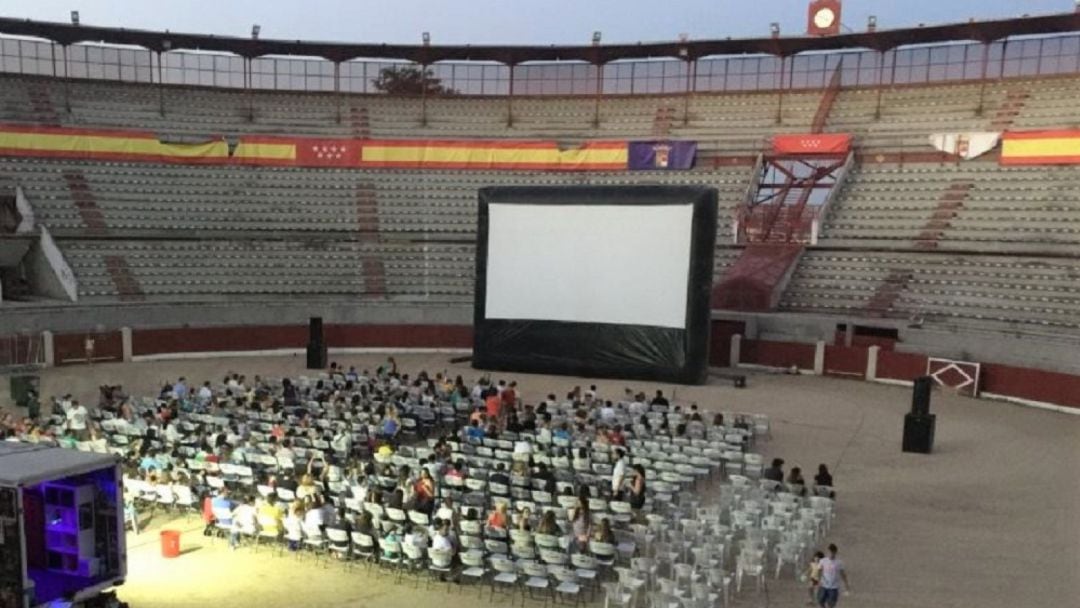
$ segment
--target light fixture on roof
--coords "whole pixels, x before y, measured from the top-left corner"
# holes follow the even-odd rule
[[[867,25],[867,30],[871,32],[876,31],[877,23],[877,19],[875,15],[869,15]]]
[[[430,32],[426,31],[422,33],[422,41],[424,46],[430,46],[431,41],[431,37]]]
[[[80,26],[80,18],[79,11],[73,9],[70,13],[70,17],[72,25],[76,26]]]
[[[684,32],[685,33],[680,33],[678,36],[679,41],[684,43],[688,41],[689,39],[689,34]]]
[[[258,40],[261,30],[261,26],[258,24],[253,24],[251,32],[251,36],[253,40]]]
[[[780,35],[780,26],[778,22],[772,22],[770,25],[770,31],[773,38],[778,38]]]
[[[600,44],[602,37],[602,33],[598,30],[593,32],[592,39],[592,44],[595,46]]]

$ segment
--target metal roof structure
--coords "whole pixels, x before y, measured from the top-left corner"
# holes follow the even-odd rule
[[[95,42],[142,47],[153,51],[188,50],[227,52],[250,59],[270,55],[314,56],[337,62],[360,58],[403,60],[426,65],[442,61],[483,61],[514,65],[536,61],[582,61],[598,65],[620,60],[667,57],[694,60],[705,57],[750,54],[762,54],[786,57],[808,52],[863,48],[884,52],[902,46],[957,41],[975,41],[986,43],[1009,37],[1053,34],[1080,30],[1080,12],[980,21],[815,37],[808,36],[676,41],[628,44],[520,46],[492,45],[413,45],[244,38],[67,24],[0,17],[0,34],[35,37],[66,45]]]
[[[0,441],[0,486],[27,486],[115,466],[118,460],[116,456],[35,444],[6,441]]]

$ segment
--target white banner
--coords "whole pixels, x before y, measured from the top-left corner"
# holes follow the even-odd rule
[[[966,160],[974,159],[990,151],[996,147],[1001,137],[1001,132],[965,132],[961,133],[941,133],[929,135],[930,144],[939,151],[958,156]]]

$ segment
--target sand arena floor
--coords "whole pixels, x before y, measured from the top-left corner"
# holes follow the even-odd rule
[[[650,390],[661,387],[678,402],[695,401],[705,410],[762,412],[773,417],[773,438],[757,449],[767,457],[779,456],[811,473],[820,461],[830,465],[839,493],[835,525],[827,541],[839,544],[855,593],[841,599],[841,606],[1007,608],[1079,606],[1080,599],[1080,417],[935,392],[932,410],[939,415],[935,452],[930,456],[900,453],[902,417],[910,405],[910,389],[818,377],[753,375],[748,389],[738,390],[719,382],[703,387],[677,387],[619,381],[596,381],[602,395],[620,396],[625,386]],[[392,574],[273,553],[267,549],[230,551],[224,542],[206,543],[197,517],[173,519],[159,513],[138,536],[129,537],[129,576],[119,595],[134,607],[164,608],[224,605],[237,608],[430,606],[449,608],[510,604],[505,598],[492,603],[468,586],[428,585],[425,579],[394,582]],[[248,375],[302,375],[304,363],[300,357],[164,361],[51,369],[43,374],[43,396],[69,392],[94,401],[98,384],[119,383],[135,395],[155,393],[164,381],[184,374],[191,383],[220,378],[230,369]],[[806,601],[802,587],[786,570],[779,581],[769,576],[767,596],[744,589],[735,606],[800,606]],[[521,374],[494,376],[517,379],[527,401],[593,381],[582,379]],[[448,355],[420,354],[397,357],[402,371],[447,371],[472,380],[478,374],[464,365],[449,365]],[[163,526],[183,530],[181,558],[161,559],[156,531]],[[338,357],[339,364],[374,367],[384,356]]]

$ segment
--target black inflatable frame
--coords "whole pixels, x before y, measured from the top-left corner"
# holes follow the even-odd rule
[[[475,289],[473,367],[477,369],[671,382],[683,384],[702,384],[707,380],[708,363],[710,308],[717,220],[717,192],[715,188],[680,186],[570,186],[566,187],[490,187],[479,190],[476,284]],[[652,326],[598,323],[486,318],[486,285],[488,260],[489,204],[559,205],[693,205],[692,241],[686,304],[686,327],[682,329]]]

